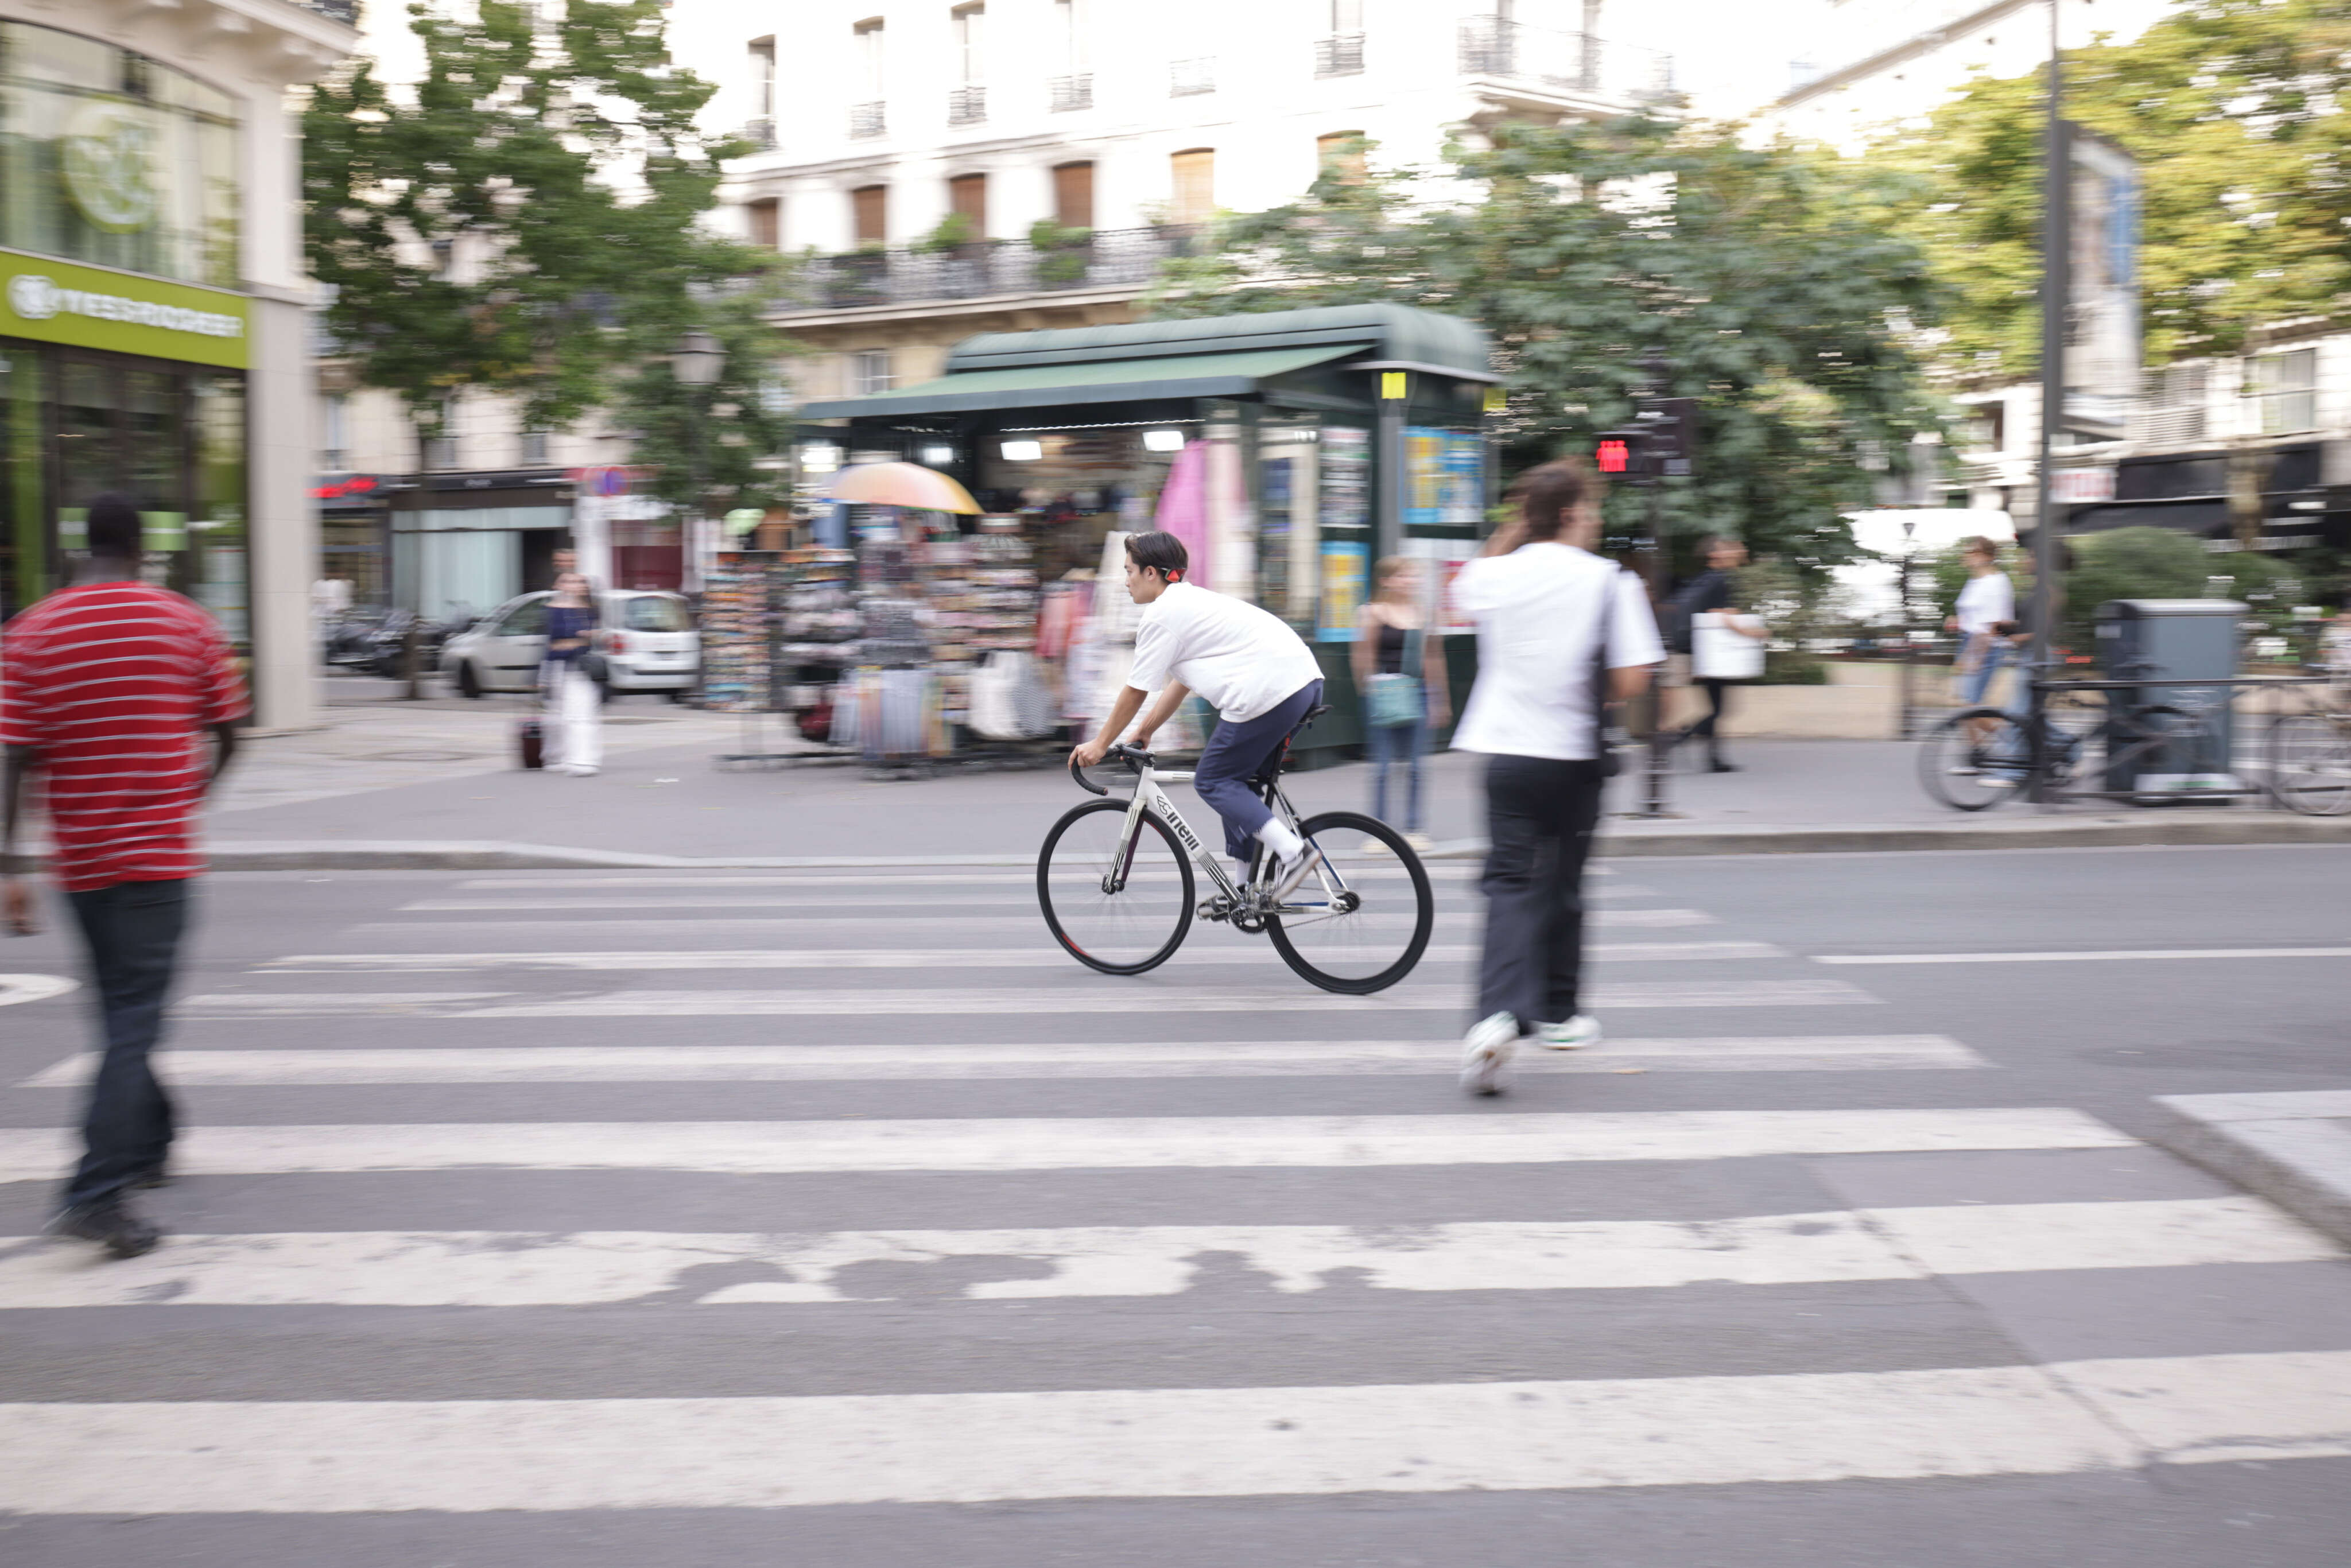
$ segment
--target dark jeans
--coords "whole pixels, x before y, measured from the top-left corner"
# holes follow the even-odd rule
[[[161,1035],[164,1005],[189,914],[190,883],[176,880],[125,883],[68,895],[88,948],[94,996],[99,1009],[105,1051],[91,1090],[84,1127],[86,1152],[64,1195],[64,1206],[71,1207],[115,1197],[134,1178],[162,1166],[174,1133],[172,1103],[152,1071],[150,1056]]]
[[[1696,683],[1705,690],[1709,706],[1707,716],[1690,726],[1686,732],[1686,737],[1702,737],[1707,740],[1709,757],[1720,758],[1722,749],[1717,727],[1727,712],[1727,692],[1729,683],[1720,680],[1702,680]]]
[[[1499,755],[1489,758],[1486,779],[1490,847],[1480,885],[1488,902],[1478,1014],[1510,1013],[1525,1033],[1537,1022],[1562,1022],[1578,1015],[1583,924],[1581,882],[1598,814],[1604,781],[1600,762]]]
[[[1227,853],[1246,862],[1252,853],[1256,832],[1270,819],[1271,811],[1248,782],[1264,768],[1311,707],[1320,702],[1324,684],[1318,677],[1264,714],[1240,723],[1220,722],[1203,750],[1195,772],[1194,787],[1200,799],[1217,812],[1225,826]]]

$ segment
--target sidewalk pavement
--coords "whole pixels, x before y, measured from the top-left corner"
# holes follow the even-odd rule
[[[333,677],[322,727],[256,738],[239,758],[211,815],[214,860],[219,869],[507,868],[611,865],[946,862],[1029,863],[1047,826],[1082,797],[1053,758],[1021,771],[947,767],[930,777],[885,782],[839,758],[737,768],[715,758],[744,748],[744,721],[642,696],[608,706],[605,770],[587,780],[520,770],[514,758],[515,700],[398,702],[392,683]],[[1616,855],[2010,848],[2148,843],[2351,842],[2351,823],[2244,808],[2069,808],[2038,812],[2020,802],[1969,816],[1928,800],[1914,777],[1915,747],[1901,742],[1740,741],[1737,774],[1672,773],[1669,819],[1635,818],[1646,783],[1635,758],[1613,786],[1600,853]],[[1448,752],[1426,762],[1426,826],[1445,856],[1483,852],[1477,758]],[[1301,811],[1370,807],[1370,768],[1356,764],[1290,775],[1287,787]],[[768,719],[761,746],[808,750]],[[1187,815],[1206,815],[1181,786],[1174,792]]]
[[[2351,1243],[2351,1090],[2160,1096],[2155,1103],[2166,1126],[2158,1139],[2178,1153],[2262,1196],[2342,1240]]]

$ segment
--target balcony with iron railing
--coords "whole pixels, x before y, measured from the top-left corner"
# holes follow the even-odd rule
[[[1050,106],[1051,111],[1058,112],[1087,110],[1092,107],[1092,78],[1091,73],[1074,73],[1049,78]]]
[[[1191,96],[1211,93],[1216,90],[1216,57],[1203,57],[1170,62],[1170,96]]]
[[[964,126],[983,123],[987,118],[986,88],[982,86],[966,86],[952,90],[949,95],[947,121],[950,126]]]
[[[1154,280],[1163,261],[1193,254],[1202,231],[1194,226],[1168,225],[1114,231],[1066,230],[1052,244],[1026,239],[987,240],[944,247],[923,246],[864,251],[812,258],[794,274],[782,308],[787,315],[916,305],[998,297],[1144,287]]]
[[[849,113],[849,136],[853,139],[869,139],[883,136],[886,131],[885,101],[873,101],[851,106]]]
[[[754,152],[776,152],[778,144],[773,119],[761,118],[747,121],[737,132],[737,139],[748,144]]]
[[[1462,17],[1458,28],[1458,70],[1465,76],[1480,77],[1551,94],[1597,98],[1619,101],[1654,101],[1673,92],[1673,57],[1657,51],[1610,42],[1593,35],[1538,28],[1486,14]]]
[[[1319,78],[1362,73],[1364,67],[1364,34],[1329,35],[1316,40],[1315,74]]]
[[[295,0],[304,8],[332,20],[356,26],[359,20],[359,0]]]

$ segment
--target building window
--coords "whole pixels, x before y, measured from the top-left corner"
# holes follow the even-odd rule
[[[2005,413],[2007,404],[2003,399],[1967,406],[1962,439],[1966,449],[1998,453],[2006,451]]]
[[[1056,225],[1067,229],[1091,229],[1094,223],[1094,164],[1090,162],[1074,162],[1055,166],[1052,172]]]
[[[1060,57],[1061,73],[1048,78],[1051,110],[1058,112],[1092,108],[1092,78],[1089,70],[1081,0],[1055,0],[1054,36]]]
[[[895,385],[892,351],[888,350],[856,351],[851,355],[852,385],[856,395],[873,395],[890,391]]]
[[[747,48],[751,78],[752,116],[744,128],[743,136],[758,151],[772,151],[776,144],[774,120],[777,56],[774,37],[770,37],[750,40]]]
[[[2191,362],[2146,371],[2143,382],[2143,423],[2146,440],[2167,444],[2200,444],[2208,439],[2208,365]]]
[[[1214,150],[1196,149],[1176,152],[1171,158],[1173,222],[1181,225],[1205,224],[1214,213]]]
[[[2260,432],[2265,435],[2309,431],[2316,426],[2316,350],[2314,347],[2262,357],[2252,361],[2248,392],[2260,400]]]
[[[350,466],[350,453],[348,433],[348,398],[342,394],[332,394],[324,399],[320,466],[323,472],[335,473],[347,472]]]
[[[971,239],[982,239],[987,235],[987,177],[983,172],[952,177],[948,183],[950,213],[966,220]]]
[[[430,427],[434,434],[424,442],[423,457],[425,468],[435,471],[452,470],[459,466],[458,407],[456,401],[453,398],[439,402],[435,423]]]
[[[522,467],[547,465],[550,460],[550,434],[545,430],[527,430],[520,433],[518,445],[518,463]]]
[[[748,242],[756,247],[771,250],[778,248],[780,244],[780,201],[777,198],[754,199],[747,204]]]
[[[852,191],[853,242],[859,246],[885,244],[888,236],[887,215],[887,185],[871,185]]]
[[[958,86],[950,91],[948,113],[949,125],[964,125],[983,122],[987,118],[984,60],[985,5],[976,3],[956,6],[950,13]]]
[[[1189,96],[1211,93],[1216,90],[1216,57],[1199,57],[1172,62],[1170,68],[1170,96]]]
[[[871,18],[855,24],[852,30],[856,52],[857,83],[862,100],[852,102],[850,133],[852,138],[871,138],[885,133],[884,101],[886,98],[884,67],[885,28],[882,18]]]
[[[1363,47],[1362,0],[1329,0],[1328,34],[1317,40],[1315,72],[1318,77],[1330,77],[1360,73],[1363,69]]]
[[[1362,131],[1344,131],[1320,136],[1317,140],[1317,178],[1332,178],[1344,184],[1361,184],[1366,177],[1366,139]]]

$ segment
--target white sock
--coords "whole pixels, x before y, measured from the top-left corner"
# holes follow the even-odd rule
[[[1293,830],[1278,819],[1269,819],[1266,824],[1257,831],[1256,835],[1281,862],[1295,861],[1303,852],[1304,841]]]

